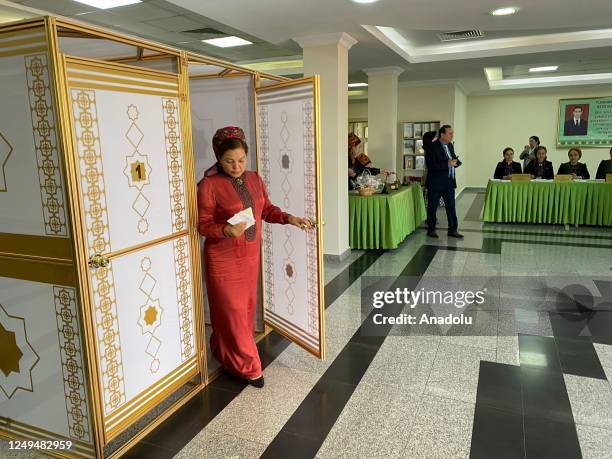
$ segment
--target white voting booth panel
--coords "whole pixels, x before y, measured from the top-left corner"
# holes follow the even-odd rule
[[[9,438],[27,438],[35,440],[68,440],[72,442],[71,455],[78,457],[91,457],[94,453],[92,428],[75,278],[70,247],[71,243],[66,200],[66,183],[58,140],[59,128],[50,72],[50,59],[45,27],[40,23],[35,27],[8,33],[0,32],[0,190],[0,433]]]
[[[271,201],[293,215],[306,217],[321,224],[321,212],[318,167],[319,156],[318,123],[318,77],[312,77],[296,81],[267,86],[257,90],[259,157],[260,172],[268,190]],[[264,321],[320,358],[324,357],[324,315],[321,240],[320,225],[309,231],[303,231],[293,226],[264,224],[263,236]]]
[[[84,212],[83,231],[87,236],[88,256],[104,255],[111,260],[108,266],[90,267],[89,274],[93,298],[96,338],[102,376],[100,389],[103,396],[104,428],[110,438],[138,416],[140,410],[153,405],[197,374],[194,304],[191,282],[190,241],[186,236],[188,227],[185,191],[185,177],[177,76],[156,74],[136,69],[67,57],[65,64],[79,178],[81,203]]]

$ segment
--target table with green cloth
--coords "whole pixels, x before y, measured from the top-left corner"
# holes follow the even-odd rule
[[[551,224],[612,226],[612,183],[589,181],[558,182],[534,180],[527,182],[498,181],[490,180],[487,187],[483,215],[484,222],[509,222]]]
[[[349,194],[349,244],[352,249],[391,249],[395,248],[426,219],[426,211],[423,194],[420,184],[415,183],[409,186],[401,188],[388,194],[377,194],[370,196],[362,196],[355,194]]]

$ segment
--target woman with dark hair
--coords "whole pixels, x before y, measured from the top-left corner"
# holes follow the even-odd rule
[[[554,179],[554,174],[552,162],[546,160],[547,150],[545,146],[538,146],[535,151],[536,159],[529,162],[524,172],[530,174],[534,178],[547,179],[551,180]]]
[[[207,295],[209,301],[211,322],[213,331],[210,340],[212,354],[227,370],[246,380],[255,387],[263,387],[264,382],[260,360],[254,340],[254,318],[257,301],[257,287],[260,265],[260,249],[262,222],[294,225],[302,229],[312,228],[312,221],[285,213],[270,202],[263,181],[256,172],[246,171],[248,149],[243,131],[239,128],[230,126],[218,130],[213,137],[213,147],[217,163],[206,171],[198,186],[198,229],[200,234],[206,237],[204,247],[204,264]],[[232,225],[226,221],[246,208],[252,208],[255,224],[247,228],[245,222]]]
[[[596,175],[596,179],[605,179],[607,174],[612,174],[612,147],[609,152],[610,156],[610,159],[604,160],[601,161],[598,167]]]
[[[586,164],[579,162],[582,156],[582,152],[580,148],[573,147],[569,149],[568,154],[569,162],[563,163],[560,165],[557,174],[559,175],[561,174],[566,175],[570,174],[574,177],[589,179],[590,177]]]
[[[348,134],[348,166],[349,188],[350,189],[354,188],[352,180],[367,170],[373,175],[378,175],[382,170],[370,166],[371,161],[367,155],[360,150],[361,140],[357,135],[352,132]]]
[[[506,147],[503,151],[503,156],[504,160],[498,163],[495,170],[494,175],[494,179],[509,179],[513,173],[520,174],[523,172],[520,163],[513,161],[514,150],[510,147]]]

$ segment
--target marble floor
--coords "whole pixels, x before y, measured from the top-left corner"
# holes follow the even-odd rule
[[[315,458],[461,458],[612,458],[612,232],[609,228],[484,224],[478,220],[483,200],[480,192],[464,192],[456,202],[463,240],[446,239],[444,210],[439,214],[439,239],[428,238],[423,227],[411,235],[394,251],[354,251],[346,261],[325,263],[327,360],[321,362],[274,332],[258,343],[266,379],[265,389],[256,389],[224,374],[124,456],[130,458]],[[361,304],[361,291],[375,275],[391,288],[412,282],[419,287],[460,279],[468,285],[487,285],[496,300],[468,310],[475,320],[477,332],[406,334],[391,326],[378,336],[368,334],[368,317]],[[1,457],[18,457],[1,446]]]

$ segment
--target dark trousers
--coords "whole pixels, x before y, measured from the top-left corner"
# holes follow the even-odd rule
[[[446,213],[448,221],[448,233],[453,233],[457,231],[458,227],[458,222],[455,207],[455,191],[452,185],[444,189],[428,189],[428,204],[427,209],[428,231],[430,232],[435,231],[437,221],[436,214],[439,205],[440,197],[444,201]]]

